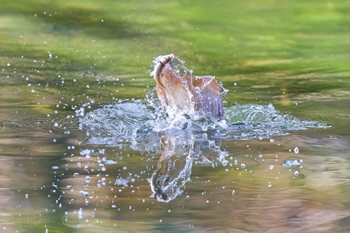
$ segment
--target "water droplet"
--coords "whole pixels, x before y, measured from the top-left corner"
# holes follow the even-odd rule
[[[88,192],[81,190],[79,193],[82,195],[87,197],[89,194]]]
[[[297,147],[296,146],[293,150],[295,154],[298,154],[299,152],[299,148]]]
[[[286,160],[283,164],[284,167],[289,168],[293,166],[301,166],[303,161],[304,160]]]
[[[94,151],[95,150],[93,150],[86,149],[82,151],[81,150],[80,155],[87,157],[85,158],[90,158],[92,154]]]
[[[83,215],[83,212],[81,207],[78,212],[78,218],[81,219],[82,219]]]
[[[106,166],[105,168],[104,164],[99,164],[99,166],[101,170],[102,171],[106,171]]]
[[[114,184],[116,185],[127,186],[128,186],[129,180],[121,178],[117,178],[119,179],[116,179]]]
[[[270,182],[269,181],[267,187],[270,188],[272,187],[272,183]]]

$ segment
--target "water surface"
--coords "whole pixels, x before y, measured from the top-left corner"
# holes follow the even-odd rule
[[[265,232],[349,232],[349,183],[350,113],[349,54],[347,50],[349,38],[349,4],[345,1],[263,1],[231,2],[223,1],[165,2],[155,1],[125,3],[106,1],[19,1],[2,3],[0,21],[0,181],[0,230],[7,232]],[[195,75],[215,75],[229,91],[224,95],[225,121],[217,121],[203,117],[191,118],[181,117],[171,122],[162,113],[154,93],[154,81],[148,76],[155,56],[171,53],[180,56]]]

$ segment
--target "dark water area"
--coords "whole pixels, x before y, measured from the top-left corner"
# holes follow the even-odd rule
[[[350,5],[345,1],[263,1],[232,2],[222,1],[175,1],[167,2],[154,0],[145,2],[129,1],[124,3],[117,1],[2,1],[0,14],[0,232],[290,232],[348,232],[350,215],[350,110],[349,25]],[[225,116],[220,120],[198,115],[187,116],[180,114],[170,120],[162,110],[154,91],[155,81],[149,76],[155,56],[173,53],[185,60],[184,65],[196,75],[215,75],[228,92],[223,95]]]

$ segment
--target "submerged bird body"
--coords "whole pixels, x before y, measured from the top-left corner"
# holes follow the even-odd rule
[[[219,118],[223,116],[223,108],[221,92],[222,91],[222,87],[213,76],[199,76],[185,75],[175,68],[173,66],[171,62],[175,59],[174,55],[171,54],[163,56],[159,56],[155,61],[155,65],[153,74],[156,81],[157,94],[163,106],[167,113],[172,109],[192,109],[195,111],[202,111],[206,113]]]

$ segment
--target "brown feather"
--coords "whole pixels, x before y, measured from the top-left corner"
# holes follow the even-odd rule
[[[156,64],[154,73],[156,82],[157,94],[164,108],[175,107],[182,109],[185,107],[193,106],[196,111],[203,111],[217,117],[223,117],[223,107],[221,93],[222,87],[213,76],[185,76],[180,73],[169,64],[174,57],[173,55],[162,56],[159,64]]]

